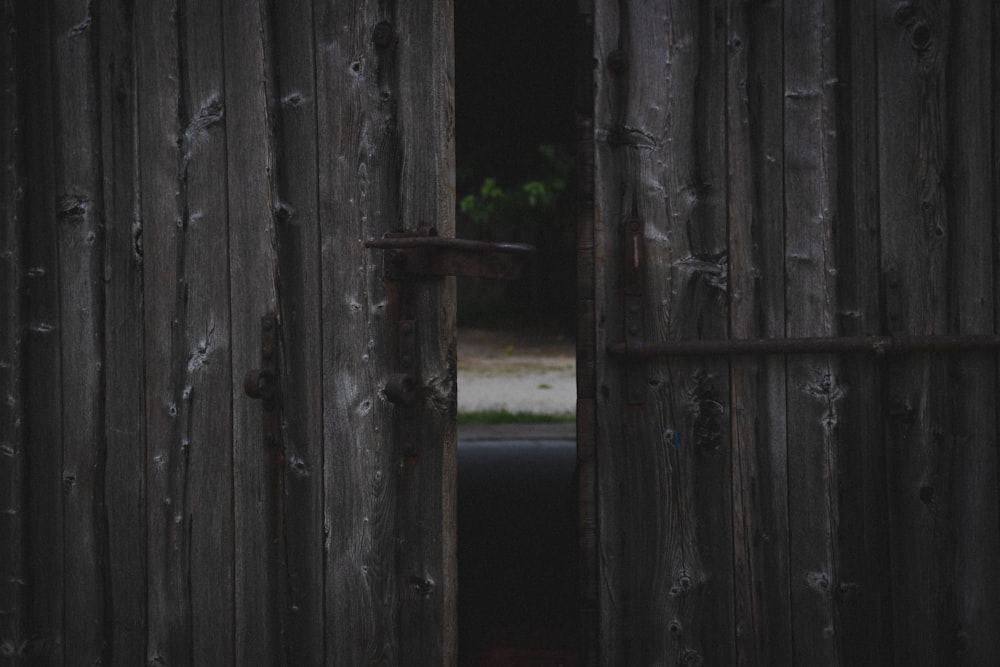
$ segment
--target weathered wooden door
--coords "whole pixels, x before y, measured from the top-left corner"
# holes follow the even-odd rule
[[[402,434],[383,390],[395,356],[396,307],[383,280],[382,258],[364,242],[400,228],[434,226],[442,237],[454,233],[451,1],[338,2],[59,0],[3,4],[3,329],[2,572],[1,664],[230,665],[438,665],[455,663],[455,345],[453,280],[424,280],[406,296],[420,314],[415,345],[426,392],[417,426]],[[266,437],[261,402],[244,393],[244,374],[276,360],[280,377],[278,430]],[[274,346],[262,345],[262,317],[274,315]],[[400,435],[416,446],[404,452]]]
[[[580,364],[580,452],[584,516],[586,665],[994,665],[1000,652],[1000,530],[997,464],[998,166],[1000,14],[994,1],[803,0],[748,2],[741,0],[582,0],[581,11],[593,34],[594,235],[581,234],[582,266],[593,265],[593,281],[583,282],[584,341],[590,341],[595,365]]]

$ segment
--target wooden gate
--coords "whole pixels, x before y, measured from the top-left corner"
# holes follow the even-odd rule
[[[404,455],[383,388],[390,366],[394,322],[382,276],[382,259],[363,242],[393,229],[434,225],[442,236],[453,233],[452,35],[450,2],[155,2],[60,0],[3,4],[3,327],[2,573],[1,664],[299,665],[450,664],[454,662],[454,478],[455,342],[452,280],[428,280],[409,294],[425,311],[415,344],[427,389],[417,455]],[[280,419],[276,445],[263,436],[262,403],[244,394],[244,375],[276,355],[280,373]],[[277,348],[262,350],[262,316],[275,314]]]
[[[593,22],[595,185],[593,219],[581,225],[582,266],[593,265],[593,283],[582,280],[583,352],[595,351],[593,374],[579,378],[585,597],[586,665],[986,665],[1000,656],[1000,522],[997,471],[997,321],[1000,16],[994,2],[853,0],[609,2],[582,0],[583,23]],[[794,353],[769,342],[770,354],[707,353],[707,341],[816,338]],[[897,355],[902,343],[932,347]]]
[[[0,416],[0,664],[454,664],[454,312],[451,280],[429,281],[410,295],[433,315],[419,326],[418,351],[428,392],[415,455],[405,452],[383,387],[400,341],[380,260],[363,242],[395,228],[434,224],[443,236],[453,233],[451,3],[64,0],[8,2],[0,10],[2,99],[0,265]],[[582,663],[606,665],[984,665],[1000,656],[1000,517],[998,512],[997,379],[998,276],[1000,12],[989,0],[771,0],[580,0],[580,267],[579,459],[582,518]],[[245,396],[244,374],[268,362],[261,317],[275,314],[281,411],[276,445],[266,442],[262,403]],[[741,354],[705,348],[708,341],[808,339],[807,351]],[[941,350],[944,335],[965,349]]]

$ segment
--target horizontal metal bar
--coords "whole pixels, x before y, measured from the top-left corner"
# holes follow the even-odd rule
[[[887,336],[831,337],[698,341],[673,341],[646,343],[640,348],[629,349],[624,342],[608,346],[608,352],[612,357],[630,360],[669,356],[712,356],[773,355],[807,353],[865,353],[878,355],[897,354],[912,352],[943,352],[988,351],[1000,349],[1000,335],[929,335],[925,336]]]
[[[429,249],[475,253],[506,253],[518,255],[533,255],[536,251],[535,247],[529,244],[500,242],[491,242],[435,236],[388,236],[383,238],[365,240],[365,246],[371,248],[392,250],[413,249]]]

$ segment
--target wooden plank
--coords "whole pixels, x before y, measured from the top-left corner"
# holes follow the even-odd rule
[[[587,667],[597,667],[599,652],[599,605],[596,444],[597,434],[597,327],[595,303],[595,251],[594,160],[595,156],[593,52],[594,46],[594,0],[578,0],[575,19],[576,41],[575,127],[576,133],[575,173],[576,185],[577,282],[576,375],[576,478],[578,498],[579,582],[579,664]]]
[[[750,108],[752,150],[751,174],[753,193],[753,231],[758,275],[755,286],[760,315],[759,334],[765,337],[785,336],[784,241],[785,191],[784,176],[784,52],[782,3],[773,2],[754,5],[749,18],[748,100]],[[756,501],[750,510],[754,514],[756,537],[751,565],[759,594],[754,622],[760,654],[758,665],[793,663],[790,584],[788,574],[788,499],[785,358],[772,357],[760,361],[760,373],[756,394],[756,408],[759,418],[754,463],[742,459],[751,471],[756,467]],[[734,403],[733,409],[739,411],[755,409]],[[744,308],[737,303],[734,308],[745,313]],[[731,334],[739,333],[734,325]]]
[[[994,281],[997,257],[993,202],[985,195],[997,187],[991,168],[997,162],[990,145],[993,132],[989,116],[994,108],[996,89],[991,87],[994,72],[987,57],[998,35],[991,32],[990,19],[995,3],[984,1],[950,3],[946,99],[948,112],[944,130],[948,143],[948,220],[950,232],[949,319],[961,334],[993,333],[996,325]],[[972,666],[987,663],[1000,655],[1000,635],[994,630],[1000,626],[1000,525],[998,521],[997,397],[996,354],[963,354],[953,359],[951,371],[952,383],[946,394],[951,403],[955,446],[952,460],[948,463],[950,504],[947,521],[953,533],[954,546],[949,545],[954,564],[949,572],[942,572],[948,596],[951,664]]]
[[[204,202],[190,206],[187,163],[194,140],[213,149],[218,140],[207,136],[213,124],[207,115],[196,124],[197,113],[191,111],[188,76],[183,64],[189,16],[170,7],[144,4],[135,8],[136,30],[138,34],[136,63],[139,130],[140,178],[144,279],[145,392],[147,473],[148,661],[171,664],[192,661],[195,631],[193,626],[191,517],[196,511],[188,492],[192,456],[199,457],[202,449],[225,450],[229,437],[208,438],[193,428],[192,402],[199,406],[205,386],[199,381],[210,369],[225,376],[224,392],[229,392],[228,354],[216,355],[220,364],[208,365],[188,345],[189,317],[189,253],[195,252],[199,244],[187,240],[203,225],[191,225],[191,211]],[[218,648],[232,650],[231,613],[226,606],[231,594],[231,575],[225,572],[212,583],[218,604],[223,605],[212,624]],[[206,340],[201,354],[215,353],[225,331],[202,328]],[[212,515],[224,518],[231,503],[223,501],[211,506]],[[229,559],[230,548],[221,550],[205,549],[225,565]],[[226,493],[228,474],[215,478],[216,488]],[[224,312],[215,326],[224,330],[228,318]],[[228,534],[216,526],[216,539],[225,540]],[[225,408],[215,419],[226,428]],[[215,246],[212,259],[226,254]],[[208,220],[221,214],[209,207]],[[196,377],[189,380],[189,359]],[[204,283],[195,279],[195,291]],[[209,348],[208,331],[214,335]]]
[[[619,223],[616,203],[620,200],[622,185],[618,170],[618,155],[609,138],[619,103],[618,64],[610,70],[610,55],[618,50],[619,3],[594,2],[593,6],[594,154],[594,194],[593,233],[595,350],[599,352],[594,360],[595,386],[593,462],[595,476],[596,572],[597,601],[593,661],[600,665],[616,665],[623,650],[622,626],[613,619],[623,618],[624,602],[618,586],[622,570],[620,533],[616,532],[622,523],[620,473],[615,448],[620,441],[622,411],[615,408],[623,389],[622,374],[601,351],[620,338],[623,329],[620,302],[614,280],[617,253],[621,251],[615,235]]]
[[[428,315],[418,323],[418,358],[430,394],[424,402],[418,456],[406,458],[392,434],[392,409],[381,393],[394,352],[390,335],[398,313],[388,313],[381,274],[382,259],[363,248],[362,241],[394,228],[434,224],[442,236],[453,235],[451,3],[436,1],[395,8],[366,3],[328,8],[317,16],[317,48],[327,55],[320,62],[318,84],[320,144],[330,148],[320,156],[323,292],[337,297],[324,300],[323,341],[325,413],[327,515],[340,518],[330,528],[327,565],[328,659],[331,663],[451,664],[455,661],[454,534],[455,435],[453,426],[455,349],[452,279],[415,287],[408,307]],[[386,40],[372,40],[375,26],[387,22]]]
[[[93,22],[88,3],[67,0],[54,3],[51,40],[53,52],[53,79],[56,90],[53,182],[56,201],[59,274],[60,353],[63,360],[60,387],[63,396],[72,397],[62,411],[63,437],[61,472],[63,482],[65,615],[69,619],[89,619],[84,623],[67,622],[62,630],[65,652],[87,662],[106,660],[107,623],[104,590],[109,572],[102,548],[107,529],[104,512],[103,477],[106,456],[103,437],[103,375],[102,223],[101,178],[99,154],[99,105],[95,75]]]
[[[639,218],[645,237],[645,339],[725,337],[729,325],[726,311],[725,104],[725,12],[722,5],[675,2],[655,11],[640,5],[597,5],[595,21],[595,57],[600,64],[596,106],[598,322],[606,321],[603,336],[619,340],[625,333],[619,272],[624,263],[623,231],[626,218]],[[598,473],[601,537],[601,664],[644,664],[649,662],[695,660],[724,664],[731,662],[733,633],[731,492],[728,417],[728,368],[725,362],[657,361],[642,368],[641,404],[626,405],[620,368],[608,368],[606,360],[599,364]],[[663,84],[662,65],[670,62],[669,86]]]
[[[0,318],[5,324],[0,331],[0,392],[4,398],[0,407],[0,528],[0,611],[0,665],[16,665],[27,647],[28,635],[27,629],[28,571],[26,532],[27,471],[25,441],[25,321],[23,232],[24,216],[23,182],[24,168],[20,146],[18,75],[20,69],[14,6],[5,2],[0,9],[0,35],[4,35],[0,51],[0,106],[3,110],[0,119],[0,165],[4,165],[4,173],[0,180]]]
[[[885,477],[885,439],[881,406],[882,380],[880,366],[858,356],[843,356],[839,364],[847,391],[843,397],[838,460],[839,507],[838,548],[838,638],[841,664],[885,664],[891,661],[891,606],[888,511]],[[838,22],[838,99],[837,124],[840,140],[837,257],[839,333],[846,336],[881,334],[880,274],[878,200],[877,159],[877,97],[874,5],[863,0],[844,3]]]
[[[284,526],[287,598],[283,604],[286,660],[289,665],[324,664],[324,623],[323,408],[321,324],[320,241],[317,166],[318,161],[316,71],[312,8],[309,3],[295,3],[272,15],[277,52],[275,93],[281,105],[276,117],[275,164],[276,195],[275,211],[282,336],[282,395],[285,425],[283,434],[286,463],[284,483]]]
[[[759,297],[756,282],[759,264],[754,242],[753,149],[751,141],[750,104],[748,91],[751,42],[749,15],[744,4],[727,3],[726,30],[729,52],[726,82],[726,102],[727,216],[729,224],[729,279],[730,335],[735,338],[761,337],[758,324]],[[760,364],[758,360],[734,359],[731,363],[732,512],[734,588],[734,606],[733,663],[737,665],[757,665],[760,657],[760,637],[758,625],[761,605],[755,583],[754,540],[759,519],[754,491],[758,474],[756,455],[760,404],[755,398],[760,390]]]
[[[943,4],[932,7],[879,7],[877,17],[879,104],[879,187],[882,253],[888,325],[891,333],[932,334],[947,333],[948,239],[946,185],[942,177],[946,158],[945,114],[947,106],[945,85],[945,47],[950,29]],[[897,664],[948,664],[953,656],[946,582],[954,564],[949,537],[950,475],[947,471],[954,447],[949,432],[949,398],[936,388],[948,386],[947,363],[940,357],[916,355],[888,365],[888,468],[892,565],[893,657]]]
[[[103,179],[105,316],[104,323],[104,372],[106,461],[104,477],[107,519],[107,544],[108,571],[114,574],[108,579],[108,622],[111,629],[109,650],[116,664],[143,664],[146,659],[147,606],[146,601],[146,554],[145,421],[143,371],[143,276],[141,222],[139,210],[139,173],[135,84],[133,14],[119,2],[105,0],[97,8],[96,36],[100,40],[101,156],[103,170],[107,177]]]
[[[316,18],[317,79],[319,166],[319,205],[322,258],[322,361],[324,406],[325,572],[327,664],[398,664],[400,647],[395,611],[398,600],[395,560],[397,458],[391,444],[392,410],[379,391],[390,370],[392,351],[388,348],[386,302],[377,258],[363,247],[363,239],[400,226],[396,199],[379,196],[393,181],[399,162],[392,133],[394,104],[379,105],[379,60],[370,36],[375,24],[392,18],[378,12],[373,4],[358,2],[318,6]]]
[[[243,374],[260,364],[260,321],[263,314],[277,311],[276,280],[277,257],[274,247],[271,118],[272,82],[270,78],[269,29],[265,21],[265,2],[223,1],[222,23],[225,48],[225,72],[227,179],[229,218],[229,278],[232,331],[232,373],[234,465],[236,664],[244,664],[256,660],[276,662],[279,651],[278,548],[282,541],[280,533],[280,464],[278,451],[262,441],[260,405],[243,394]]]
[[[33,157],[25,163],[25,255],[27,302],[25,353],[26,375],[25,404],[33,406],[27,413],[25,432],[32,442],[32,459],[39,463],[28,467],[27,540],[31,550],[28,570],[29,598],[28,634],[31,638],[24,651],[39,665],[61,665],[64,658],[62,632],[64,601],[63,578],[64,570],[62,482],[60,465],[62,460],[62,410],[60,340],[59,274],[56,227],[56,199],[52,185],[54,166],[54,93],[52,75],[51,16],[48,4],[34,3],[30,5],[17,4],[18,52],[34,54],[22,62],[22,90],[32,92],[24,97],[22,134],[25,154]]]
[[[222,52],[228,44],[226,18],[221,2],[198,2],[177,7],[179,151],[176,178],[178,224],[174,228],[177,289],[173,310],[177,321],[172,332],[170,368],[176,415],[170,455],[178,457],[171,484],[176,483],[172,518],[186,533],[177,537],[188,579],[184,592],[192,663],[203,664],[244,664],[237,655],[242,645],[253,646],[251,637],[240,637],[236,595],[239,578],[233,561],[241,551],[255,549],[259,542],[240,543],[234,526],[239,509],[235,497],[238,451],[254,451],[252,441],[239,438],[233,413],[248,402],[234,391],[233,376],[244,371],[235,352],[236,323],[232,311],[232,240],[243,236],[243,219],[233,212],[231,193],[247,194],[232,176],[232,169],[249,169],[231,148],[232,102],[229,98],[230,75]],[[247,312],[243,324],[254,363],[259,362],[259,317]],[[268,604],[262,597],[258,603],[262,608]]]
[[[784,11],[785,95],[785,249],[786,333],[787,337],[833,335],[836,327],[836,294],[833,225],[836,215],[837,168],[832,81],[836,78],[834,45],[835,21],[832,1],[818,0],[810,2],[786,2]],[[786,361],[789,510],[789,563],[794,661],[807,665],[838,665],[836,637],[837,620],[834,599],[838,579],[835,536],[839,510],[837,481],[838,425],[845,388],[837,365],[829,356],[799,356]]]
[[[397,556],[401,622],[400,635],[400,665],[457,665],[457,434],[455,418],[457,407],[456,279],[448,278],[417,289],[415,305],[420,316],[417,344],[421,372],[428,391],[421,417],[421,439],[417,456],[401,469],[397,536],[406,546]],[[399,49],[395,62],[398,91],[388,90],[397,98],[400,167],[399,192],[386,191],[385,195],[398,198],[400,220],[409,229],[430,221],[442,236],[455,236],[455,189],[453,0],[427,0],[417,3],[399,3],[394,21],[398,25]]]

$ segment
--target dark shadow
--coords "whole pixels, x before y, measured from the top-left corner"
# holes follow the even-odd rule
[[[537,246],[538,258],[531,276],[517,283],[459,280],[459,325],[486,329],[509,328],[575,337],[576,256],[572,154],[574,135],[574,2],[521,0],[502,3],[467,0],[455,3],[458,237],[523,242]],[[575,443],[572,439],[467,441],[460,437],[458,494],[459,664],[464,666],[519,665],[575,665],[578,636],[577,584],[578,562],[575,475]]]

